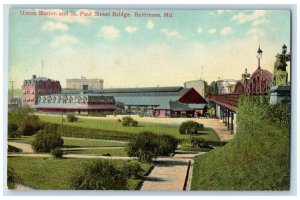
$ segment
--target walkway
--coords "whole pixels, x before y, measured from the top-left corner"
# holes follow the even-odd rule
[[[158,158],[154,163],[154,168],[149,175],[145,179],[141,188],[141,190],[146,191],[182,191],[183,189],[185,179],[187,171],[189,161],[193,162],[192,158],[198,155],[204,154],[206,152],[195,153],[197,152],[180,151],[176,151],[175,157]],[[188,183],[190,182],[191,178],[192,167],[191,166],[189,177]],[[189,190],[189,187],[186,189]],[[190,186],[190,184],[187,185]]]
[[[22,150],[22,153],[34,153],[34,152],[30,144],[16,142],[8,141],[8,145],[10,145]]]

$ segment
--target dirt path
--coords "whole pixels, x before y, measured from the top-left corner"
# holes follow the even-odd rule
[[[62,148],[62,150],[67,150],[65,151],[72,150],[81,150],[96,149],[123,149],[127,147],[113,147],[107,146],[109,147],[83,147],[69,148]]]
[[[116,140],[111,140],[97,139],[85,138],[81,138],[67,137],[62,137],[64,140],[64,138],[68,139],[79,140],[83,140],[87,141],[85,140],[93,141],[97,141],[110,142],[115,143],[115,142],[119,143],[123,143],[126,144],[130,142],[126,141]]]
[[[154,163],[155,167],[151,172],[145,179],[141,188],[141,190],[146,191],[182,191],[183,189],[189,161],[193,162],[192,158],[198,155],[204,154],[205,152],[198,153],[192,152],[178,151],[174,157],[158,158]],[[187,190],[189,190],[190,185],[191,173],[189,175],[188,185]],[[190,172],[193,171],[191,167]]]
[[[63,155],[63,158],[94,158],[105,159],[122,160],[131,160],[138,159],[134,157],[110,156],[105,156],[93,154],[65,154],[67,155]],[[9,153],[8,156],[11,157],[43,157],[48,158],[46,157],[51,157],[53,156],[49,154],[33,153],[25,153],[27,154],[21,153]]]
[[[8,145],[9,145],[13,146],[22,150],[22,153],[32,153],[34,152],[30,144],[22,143],[15,142],[9,141],[8,140]]]

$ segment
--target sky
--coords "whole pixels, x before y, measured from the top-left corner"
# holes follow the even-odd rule
[[[290,12],[286,10],[115,10],[95,9],[91,10],[81,9],[11,9],[9,21],[9,64],[8,68],[9,80],[14,81],[14,88],[20,88],[24,79],[30,79],[33,74],[61,81],[62,88],[66,86],[66,79],[82,77],[104,79],[104,88],[128,87],[181,86],[185,81],[203,79],[209,82],[220,79],[234,79],[239,80],[246,67],[250,74],[257,69],[257,50],[259,45],[263,51],[261,62],[261,67],[272,72],[276,54],[281,52],[282,45],[286,44],[290,53]],[[162,17],[135,17],[135,13],[160,14]],[[112,16],[113,12],[130,14],[130,17],[118,16]],[[53,15],[39,15],[39,11],[50,12]],[[108,14],[111,16],[95,16],[97,13]],[[37,15],[24,15],[25,12],[36,13]],[[172,14],[172,17],[164,17],[164,13]],[[58,16],[62,12],[66,16]]]

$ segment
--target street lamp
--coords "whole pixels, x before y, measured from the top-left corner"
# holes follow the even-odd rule
[[[247,83],[250,78],[250,73],[247,73],[247,67],[245,70],[245,73],[242,74],[242,78],[244,81],[245,85],[247,85]]]
[[[259,48],[257,52],[258,65],[258,69],[262,68],[260,66],[260,60],[262,57],[262,53],[264,52],[260,49],[260,45]]]

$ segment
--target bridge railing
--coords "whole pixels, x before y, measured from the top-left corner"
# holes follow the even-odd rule
[[[220,94],[218,95],[209,95],[208,98],[213,101],[216,102],[228,105],[235,107],[237,107],[239,96],[240,98],[241,94]]]

